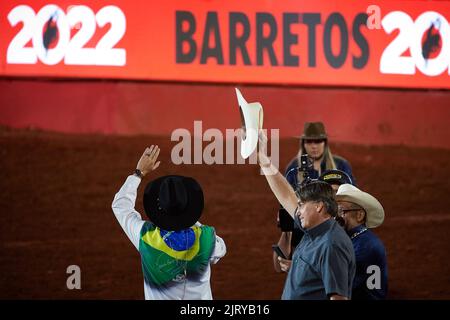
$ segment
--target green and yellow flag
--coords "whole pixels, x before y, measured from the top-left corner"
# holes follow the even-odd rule
[[[213,227],[202,225],[175,232],[162,230],[150,222],[145,222],[141,230],[139,248],[145,281],[155,285],[162,285],[180,276],[184,275],[199,274],[204,272],[209,264],[209,260],[214,249],[215,241],[215,231]]]

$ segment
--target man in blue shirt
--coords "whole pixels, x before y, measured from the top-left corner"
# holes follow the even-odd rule
[[[284,259],[275,252],[273,254],[273,258],[274,268],[276,272],[288,271],[292,262],[291,258],[291,254],[302,238],[304,233],[301,228],[295,226],[294,221],[284,209],[280,209],[278,217],[278,225],[281,229],[282,233],[278,242],[278,245],[283,252],[289,259]],[[349,175],[342,171],[337,169],[324,171],[318,180],[328,183],[332,188],[336,193],[340,185],[348,183],[351,184],[353,183]]]
[[[297,225],[304,230],[305,234],[300,243],[295,249],[291,267],[288,274],[283,292],[282,299],[322,299],[341,300],[350,299],[352,284],[355,272],[355,258],[351,241],[343,230],[332,217],[337,214],[337,205],[334,199],[333,190],[329,184],[320,181],[312,182],[301,187],[298,192],[299,198],[286,180],[268,158],[265,148],[267,141],[266,136],[261,131],[260,136],[260,146],[258,154],[259,163],[271,189],[281,204],[295,221]]]
[[[377,300],[386,298],[388,282],[387,277],[387,265],[386,252],[383,244],[379,238],[369,229],[381,225],[384,220],[384,209],[378,200],[369,194],[349,184],[342,184],[335,195],[338,203],[338,215],[343,220],[345,228],[353,244],[356,260],[356,274],[353,284],[352,299],[357,300]]]
[[[297,155],[291,161],[288,165],[284,174],[287,180],[294,190],[297,190],[304,178],[303,166],[300,165],[302,161],[301,159],[302,155],[307,155],[311,162],[311,165],[306,165],[307,169],[307,174],[310,179],[321,179],[327,173],[333,173],[334,176],[339,175],[349,183],[356,185],[355,178],[353,177],[352,170],[350,163],[345,159],[332,153],[330,149],[328,138],[323,122],[305,122],[303,132],[300,138],[300,148]],[[282,231],[278,245],[285,247],[291,244],[293,248],[299,243],[304,233],[297,228],[290,227],[294,224],[291,221],[286,229],[281,222],[280,226]],[[288,215],[285,211],[283,207],[280,207],[278,219],[280,222],[289,221]],[[284,269],[277,260],[277,257],[274,253],[274,268],[278,273]],[[288,247],[286,252],[289,256],[291,250]]]

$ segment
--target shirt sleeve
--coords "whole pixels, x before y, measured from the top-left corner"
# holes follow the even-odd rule
[[[139,248],[140,231],[145,221],[141,217],[141,216],[135,209],[135,203],[137,195],[137,189],[142,179],[132,175],[127,177],[127,179],[121,188],[115,196],[112,205],[113,212],[119,223],[126,234],[138,251]]]
[[[222,238],[216,235],[215,244],[215,246],[212,254],[210,259],[210,263],[215,264],[226,254],[226,247],[225,243]]]
[[[322,277],[325,290],[328,297],[335,294],[349,298],[351,297],[351,280],[349,279],[350,259],[351,259],[341,247],[332,243],[324,252],[321,269]]]
[[[293,159],[289,164],[286,169],[284,175],[289,184],[290,184],[295,191],[297,184],[297,172],[295,169],[297,168],[297,164],[296,159]]]

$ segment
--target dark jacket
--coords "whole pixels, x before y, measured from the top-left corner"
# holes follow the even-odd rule
[[[388,288],[388,274],[386,252],[384,245],[381,241],[371,230],[367,229],[364,225],[360,225],[349,231],[348,234],[351,238],[352,241],[356,259],[356,272],[353,287],[352,299],[357,300],[375,300],[386,299]],[[367,282],[373,283],[373,277],[377,276],[379,275],[379,288],[369,288]],[[379,273],[378,275],[372,268],[378,268]]]
[[[298,162],[298,157],[296,156],[289,164],[286,169],[285,176],[287,180],[296,191],[298,185],[297,172],[299,172],[295,169],[301,165]],[[335,168],[341,170],[349,175],[354,185],[356,186],[356,182],[352,174],[352,169],[350,163],[345,159],[339,156],[333,155],[333,158],[337,168]],[[310,179],[318,179],[320,175],[314,168],[310,168],[308,172]],[[321,164],[321,168],[322,174],[326,169],[326,162],[324,158]]]

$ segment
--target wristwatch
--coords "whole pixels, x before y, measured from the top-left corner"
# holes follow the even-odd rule
[[[137,169],[135,169],[134,174],[136,176],[142,179],[143,178],[143,174],[141,170]]]

